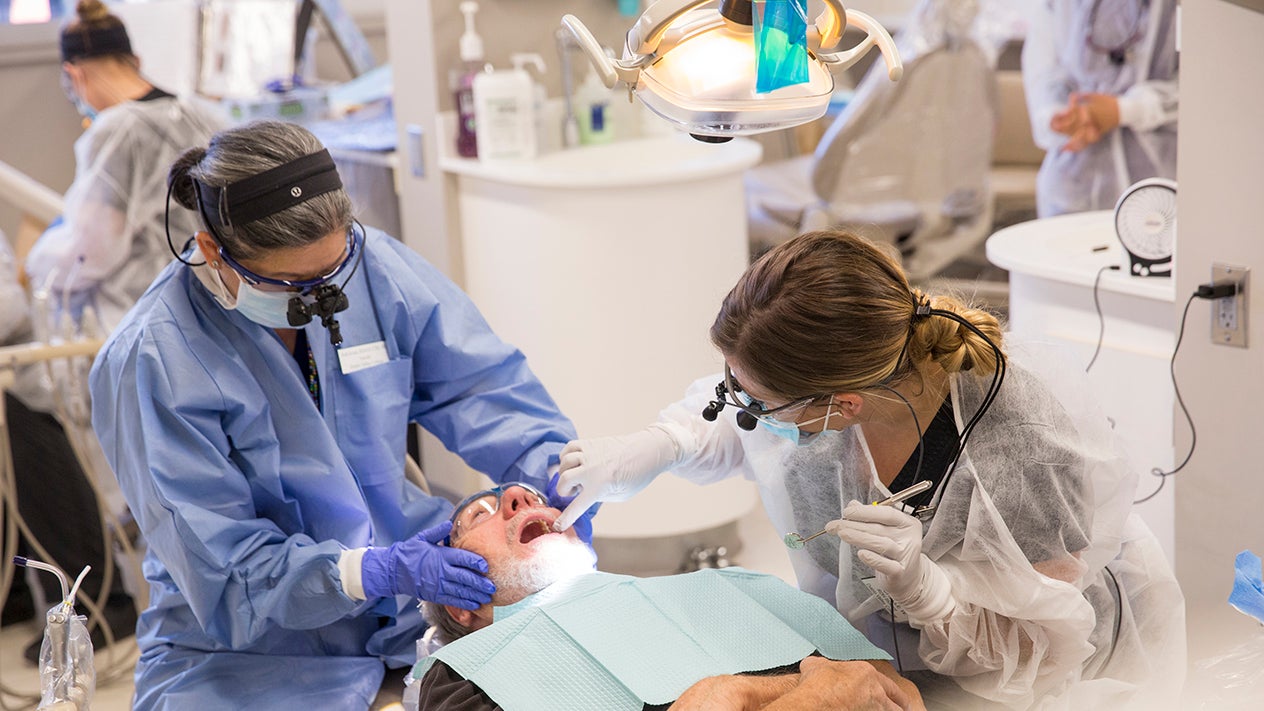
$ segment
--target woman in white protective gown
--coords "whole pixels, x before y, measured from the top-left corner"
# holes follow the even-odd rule
[[[1168,708],[1179,695],[1185,668],[1183,596],[1155,538],[1131,509],[1137,477],[1116,444],[1106,419],[1071,372],[1058,373],[1051,359],[1004,341],[1000,323],[991,313],[910,287],[897,259],[863,239],[838,231],[801,235],[769,252],[746,272],[724,301],[710,335],[726,360],[725,374],[700,381],[646,430],[624,436],[577,440],[563,450],[559,491],[580,493],[560,525],[595,501],[627,499],[665,470],[700,483],[741,475],[758,483],[766,510],[780,531],[831,531],[790,554],[801,587],[830,601],[897,660],[897,669],[919,684],[930,708]],[[869,505],[924,479],[934,486],[897,507]]]

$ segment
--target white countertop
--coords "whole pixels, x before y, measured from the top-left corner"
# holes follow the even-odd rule
[[[989,261],[1015,275],[1027,275],[1091,288],[1102,266],[1123,265],[1127,258],[1115,233],[1113,211],[1106,210],[1065,215],[1030,221],[1005,228],[992,235],[987,241],[986,252]],[[1159,301],[1174,302],[1174,289],[1172,277],[1139,277],[1121,271],[1107,271],[1101,275],[1100,289]]]
[[[657,137],[633,139],[602,145],[584,146],[547,153],[534,159],[493,161],[442,156],[439,163],[442,171],[494,182],[531,187],[583,189],[630,187],[690,182],[742,171],[758,163],[763,150],[757,142],[740,137],[723,144],[706,144],[682,134]]]

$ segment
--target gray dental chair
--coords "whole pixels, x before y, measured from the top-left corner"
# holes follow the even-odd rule
[[[881,66],[871,69],[860,84],[854,98],[826,132],[813,155],[763,165],[747,172],[752,254],[760,253],[802,232],[832,227],[848,229],[897,247],[912,281],[930,279],[959,257],[980,249],[991,232],[993,201],[988,182],[997,112],[994,56],[972,37],[977,4],[971,0],[922,0],[897,41],[906,68],[902,80],[890,83]]]

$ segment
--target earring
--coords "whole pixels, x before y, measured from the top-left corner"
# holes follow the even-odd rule
[[[219,269],[221,265],[219,261],[212,261],[212,266],[217,269]]]

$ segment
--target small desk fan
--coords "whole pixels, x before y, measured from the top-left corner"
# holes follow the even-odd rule
[[[1115,224],[1117,235],[1128,257],[1128,261],[1123,266],[1134,276],[1157,277],[1170,277],[1171,273],[1176,232],[1176,182],[1163,178],[1148,178],[1133,184],[1121,196],[1115,205]]]

